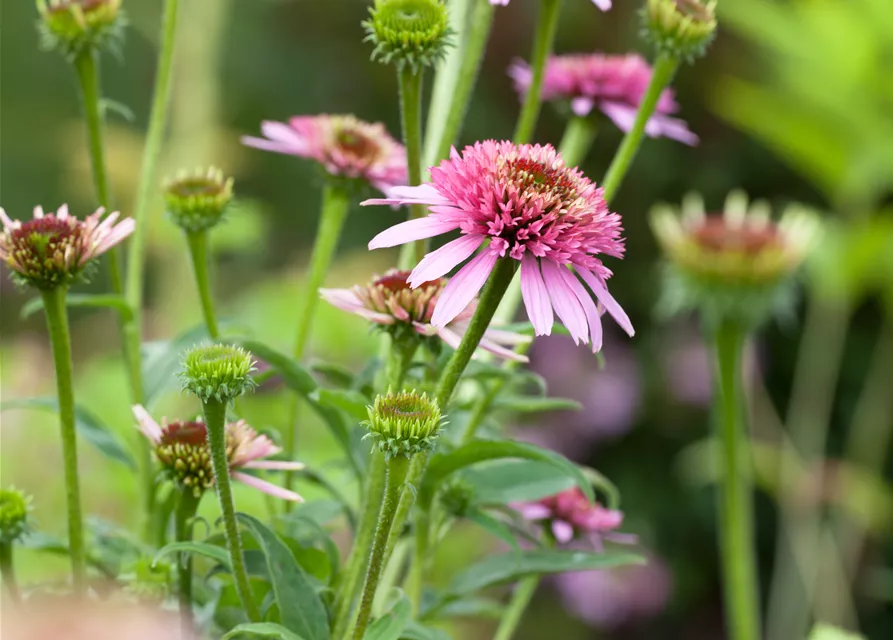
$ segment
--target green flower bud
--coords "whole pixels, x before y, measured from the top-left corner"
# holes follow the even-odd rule
[[[123,14],[120,10],[121,0],[48,0],[35,0],[41,17],[40,26],[44,49],[57,49],[71,60],[86,49],[108,46],[118,48],[123,39],[123,30],[126,23]]]
[[[645,37],[653,42],[658,52],[693,63],[695,58],[703,56],[709,44],[714,37],[717,25],[715,14],[716,0],[647,0],[647,4],[642,11]]]
[[[474,502],[474,489],[472,485],[463,479],[459,478],[451,481],[440,489],[440,500],[446,512],[455,517],[459,518],[463,517],[468,513]]]
[[[9,544],[18,540],[30,531],[29,515],[31,508],[31,498],[15,488],[0,489],[0,543]]]
[[[768,314],[791,301],[793,275],[805,260],[821,229],[818,217],[812,212],[798,206],[790,206],[776,224],[771,220],[768,204],[759,201],[748,205],[747,195],[732,191],[721,214],[707,215],[699,195],[689,195],[683,203],[680,216],[672,207],[657,206],[651,215],[652,228],[669,261],[662,303],[665,311],[699,310],[710,323],[732,318],[749,325],[759,324]]]
[[[396,393],[390,391],[385,395],[377,396],[373,406],[368,408],[369,419],[365,424],[369,431],[366,437],[372,437],[381,451],[385,453],[388,459],[400,455],[410,457],[420,452],[429,451],[433,448],[441,427],[441,414],[437,402],[424,394],[419,394],[415,390]]]
[[[231,345],[196,346],[186,352],[183,363],[183,369],[179,374],[183,388],[197,396],[204,402],[215,400],[219,402],[228,402],[248,391],[252,390],[257,385],[250,374],[255,371],[254,361],[250,353],[239,347]]]
[[[421,67],[435,65],[445,54],[446,48],[451,45],[447,10],[441,0],[376,0],[374,6],[369,8],[371,18],[363,22],[367,35],[364,41],[372,42],[375,46],[371,58],[387,64],[393,62],[401,70],[407,63],[415,73]]]
[[[197,169],[191,174],[184,171],[179,172],[176,178],[166,181],[164,192],[167,212],[177,226],[188,232],[196,232],[209,229],[217,225],[222,219],[227,208],[233,198],[233,178],[226,178],[221,170],[214,167],[206,169]]]
[[[118,578],[125,583],[124,591],[132,595],[143,603],[160,605],[170,593],[170,587],[173,573],[171,563],[163,559],[157,561],[152,557],[143,557],[139,558],[126,567],[125,571]]]

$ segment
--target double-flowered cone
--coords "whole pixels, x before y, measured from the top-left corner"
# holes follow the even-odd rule
[[[624,250],[620,215],[609,211],[601,190],[575,168],[567,167],[552,145],[515,145],[510,142],[484,141],[451,153],[451,157],[430,170],[431,182],[414,187],[398,187],[389,191],[387,198],[368,200],[362,204],[427,204],[430,212],[428,216],[395,225],[376,236],[369,244],[370,249],[390,247],[459,230],[461,236],[425,256],[407,279],[413,289],[440,278],[472,256],[443,289],[429,321],[436,329],[445,327],[466,310],[483,287],[498,259],[511,259],[521,263],[521,286],[524,303],[537,335],[550,335],[555,311],[576,342],[591,343],[594,352],[602,346],[601,314],[605,308],[631,336],[634,332],[628,316],[607,290],[606,282],[612,272],[602,263],[600,255],[621,258]]]
[[[436,335],[453,348],[458,348],[478,303],[474,300],[445,327],[436,327],[430,323],[435,307],[448,280],[440,277],[411,289],[409,281],[410,271],[390,270],[382,276],[375,276],[367,286],[356,285],[351,289],[320,289],[321,296],[329,303],[341,309],[355,314],[381,326],[388,330],[399,330],[404,327],[411,327],[416,334],[427,337]],[[505,347],[528,343],[530,337],[499,329],[488,328],[479,344],[480,348],[501,357],[527,363],[528,358]]]
[[[177,421],[169,423],[163,418],[160,426],[141,405],[133,405],[133,411],[141,432],[155,446],[155,455],[166,471],[176,483],[190,489],[197,498],[206,490],[214,486],[214,473],[207,437],[207,429],[203,420],[199,417],[192,421]],[[267,436],[259,434],[243,420],[225,425],[226,450],[231,476],[237,480],[272,496],[300,503],[304,499],[296,493],[239,470],[243,469],[292,471],[304,468],[304,463],[266,459],[281,452],[281,448],[275,445]]]
[[[631,130],[640,103],[646,92],[652,76],[652,69],[645,59],[636,54],[614,55],[593,53],[550,56],[546,64],[541,96],[543,101],[567,102],[574,114],[586,118],[595,108],[612,120],[624,132]],[[671,89],[665,89],[661,94],[654,113],[646,124],[645,133],[652,137],[668,137],[690,145],[697,144],[698,138],[681,119],[671,117],[679,108]],[[508,68],[517,92],[523,96],[531,85],[532,71],[524,61],[517,61]]]
[[[242,137],[242,144],[264,150],[311,159],[321,164],[330,175],[351,179],[361,179],[383,192],[394,186],[405,185],[407,181],[405,148],[392,137],[381,123],[368,123],[350,115],[323,115],[312,116],[294,116],[288,122],[264,121],[261,126],[264,138],[246,136]]]

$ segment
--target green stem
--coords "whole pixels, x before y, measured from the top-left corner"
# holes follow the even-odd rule
[[[217,340],[220,334],[213,307],[213,302],[209,278],[208,233],[206,229],[201,231],[186,231],[186,236],[200,300],[204,319],[209,335],[212,339]]]
[[[384,564],[385,552],[397,507],[406,481],[410,462],[408,458],[398,455],[386,462],[387,470],[384,497],[377,523],[356,624],[351,637],[355,640],[362,640],[371,617],[372,606],[380,577]]]
[[[423,592],[423,587],[429,548],[431,524],[430,514],[418,509],[416,515],[414,529],[414,540],[413,557],[407,580],[406,593],[412,605],[412,617],[417,618],[421,605]]]
[[[730,640],[758,640],[760,624],[753,531],[752,500],[752,480],[750,476],[749,451],[745,424],[741,375],[743,350],[747,333],[734,322],[724,321],[716,330],[714,338],[718,391],[715,403],[719,435],[719,466],[723,471],[719,504],[721,545],[720,545],[725,597],[726,623]]]
[[[414,72],[410,65],[405,65],[398,73],[401,119],[403,138],[407,156],[407,171],[408,185],[413,186],[421,184],[421,159],[422,137],[421,121],[422,101],[422,86],[423,74],[421,70]],[[398,267],[402,269],[413,268],[427,251],[429,240],[425,239],[403,245],[398,262]],[[410,219],[417,219],[425,216],[427,212],[425,205],[415,204],[410,206]]]
[[[383,499],[386,474],[384,454],[376,447],[372,451],[362,503],[360,517],[352,549],[343,573],[342,581],[336,596],[333,619],[335,623],[332,638],[337,640],[345,636],[352,617],[353,606],[362,585],[361,578],[365,573],[370,555],[378,516],[378,510]]]
[[[589,116],[583,117],[574,115],[568,122],[559,147],[559,151],[567,166],[578,166],[584,161],[590,150],[597,134],[597,125]]]
[[[82,596],[86,589],[86,562],[77,457],[77,439],[75,427],[75,404],[73,388],[73,371],[71,355],[71,346],[66,304],[66,289],[61,286],[51,290],[41,291],[52,349],[56,376],[62,445],[64,478],[66,493],[68,517],[69,545],[75,593]]]
[[[194,625],[192,605],[192,593],[193,561],[191,553],[185,552],[179,554],[178,565],[178,598],[182,629],[182,636],[184,640],[194,637]],[[192,538],[193,521],[202,495],[196,497],[191,488],[185,487],[181,490],[180,500],[175,517],[176,542],[190,542]]]
[[[521,580],[513,593],[511,601],[505,611],[495,634],[492,640],[510,640],[514,633],[526,609],[533,597],[539,584],[540,578],[534,575]]]
[[[397,391],[401,390],[407,372],[411,364],[418,347],[418,343],[415,339],[402,342],[396,340],[392,340],[391,353],[388,364],[387,371],[388,388]]]
[[[533,135],[541,108],[541,92],[547,59],[552,51],[559,20],[561,0],[541,0],[539,14],[537,18],[531,60],[531,82],[526,94],[516,127],[514,135],[514,143],[519,144],[529,143]]]
[[[448,14],[450,27],[455,34],[455,46],[448,48],[443,62],[438,65],[434,80],[425,131],[424,150],[423,155],[428,167],[436,162],[437,145],[443,137],[450,106],[459,81],[461,66],[463,62],[473,0],[448,0]]]
[[[605,199],[610,203],[619,188],[642,142],[647,122],[653,114],[663,90],[671,81],[679,65],[678,60],[665,54],[660,54],[654,64],[651,79],[645,94],[641,101],[632,127],[625,136],[608,169],[602,184],[605,191]]]
[[[250,622],[258,622],[261,618],[259,609],[254,599],[248,576],[245,567],[241,539],[236,518],[234,501],[231,488],[226,442],[225,427],[226,404],[215,400],[203,401],[203,408],[217,491],[236,590]]]
[[[428,158],[428,165],[434,165],[448,156],[451,146],[455,143],[464,120],[492,26],[494,9],[489,0],[474,0],[475,4],[472,10],[462,61],[458,75],[458,80],[452,94],[442,135],[437,143],[434,154]]]
[[[15,604],[19,604],[22,600],[15,573],[13,559],[13,542],[0,543],[0,576],[9,596],[10,600]]]
[[[487,415],[493,403],[506,384],[506,378],[501,378],[494,381],[490,386],[487,392],[479,398],[470,415],[460,441],[461,444],[466,444],[474,439],[478,429]],[[503,368],[507,373],[515,370],[520,367],[520,362],[513,360],[504,362]],[[525,354],[531,346],[532,342],[519,346],[515,351],[520,354]]]

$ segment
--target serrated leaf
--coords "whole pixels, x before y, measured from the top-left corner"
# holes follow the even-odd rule
[[[181,541],[167,544],[155,554],[153,562],[156,562],[163,557],[171,554],[183,552],[201,555],[213,559],[228,569],[231,568],[229,553],[225,548],[204,542],[190,541]]]
[[[518,413],[529,413],[566,410],[569,411],[578,411],[582,409],[582,405],[578,401],[565,398],[535,397],[527,396],[514,396],[508,395],[499,397],[494,403],[493,408],[499,410],[511,411]]]
[[[238,512],[237,517],[251,532],[265,554],[272,584],[279,610],[282,626],[308,640],[329,640],[329,628],[326,610],[310,579],[297,562],[294,556],[284,542],[264,524],[252,516]]]
[[[251,623],[238,625],[224,635],[220,640],[228,640],[241,637],[246,638],[260,637],[267,638],[277,638],[280,640],[305,640],[303,637],[293,632],[278,624],[269,622],[261,622],[259,623]]]
[[[342,389],[334,389],[318,388],[312,395],[321,405],[330,407],[341,410],[358,421],[362,421],[368,419],[368,413],[367,408],[372,402],[368,397],[358,391]]]
[[[115,294],[83,294],[67,293],[66,298],[66,306],[77,308],[83,307],[90,308],[109,308],[114,310],[126,321],[133,320],[133,314],[131,309],[124,298]],[[30,300],[23,305],[20,314],[22,320],[37,312],[43,310],[44,306],[42,296]]]
[[[532,502],[558,493],[574,486],[575,482],[565,471],[550,463],[533,460],[504,459],[476,465],[462,473],[463,480],[472,486],[475,503],[484,504],[508,504],[514,502]]]
[[[79,435],[108,458],[122,463],[132,470],[136,470],[136,465],[131,455],[120,442],[114,432],[95,415],[84,407],[76,405],[74,409],[75,417],[75,427]],[[0,403],[0,411],[11,409],[36,409],[58,413],[59,409],[58,400],[54,398],[30,398],[10,400]]]

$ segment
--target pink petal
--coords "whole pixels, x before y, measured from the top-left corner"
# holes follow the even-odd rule
[[[137,404],[132,406],[132,411],[138,423],[140,431],[152,442],[156,444],[160,442],[162,437],[162,429],[145,409],[142,405]]]
[[[271,496],[295,502],[304,502],[304,500],[299,494],[251,475],[236,471],[231,473],[231,476],[244,484],[257,489]]]
[[[635,335],[635,332],[628,316],[615,299],[611,296],[602,280],[592,272],[582,268],[577,268],[577,272],[590,288],[621,328],[623,328],[631,337]]]
[[[430,323],[436,327],[444,327],[464,310],[478,294],[484,285],[498,258],[496,253],[486,250],[479,254],[461,269],[449,282],[443,290],[436,304]]]
[[[531,253],[525,253],[522,259],[521,272],[521,283],[522,297],[529,317],[534,327],[536,335],[550,335],[554,320],[553,310],[549,298],[540,270],[539,262]]]
[[[367,247],[371,250],[395,246],[443,234],[458,228],[460,222],[453,220],[445,220],[438,216],[430,215],[426,217],[411,220],[397,224],[381,232],[370,241]]]
[[[485,333],[485,337],[499,344],[512,346],[526,344],[530,343],[533,339],[529,336],[491,327]]]
[[[15,227],[15,223],[8,217],[4,209],[0,206],[0,219],[6,229],[11,229]]]
[[[501,346],[493,341],[487,339],[487,333],[485,333],[485,337],[480,341],[479,346],[482,349],[505,359],[521,363],[525,363],[529,362],[529,358],[525,355],[519,354],[512,350]]]
[[[550,260],[542,260],[541,265],[544,281],[551,301],[555,311],[566,327],[577,344],[589,342],[587,319],[583,310],[573,291],[566,283],[560,271],[567,267],[557,265]]]
[[[57,219],[66,219],[69,215],[69,209],[67,204],[62,204],[58,209],[55,215]]]
[[[352,290],[336,289],[319,289],[320,296],[327,302],[340,309],[359,316],[376,323],[386,325],[394,324],[396,321],[392,316],[366,308]]]
[[[478,249],[484,240],[484,235],[464,235],[459,238],[448,243],[438,249],[427,254],[413,270],[409,277],[408,282],[412,288],[416,288],[424,283],[438,279],[448,273],[457,265],[464,261]]]
[[[609,11],[612,7],[612,0],[593,0],[593,3],[602,11]]]
[[[635,120],[637,109],[622,103],[607,101],[601,101],[599,105],[600,110],[610,119],[614,122],[616,126],[626,133],[630,130]]]
[[[572,99],[570,105],[573,112],[575,115],[583,117],[588,116],[594,106],[594,102],[591,98],[582,96]]]
[[[461,342],[461,336],[448,327],[439,328],[435,327],[436,334],[448,345],[455,350]]]
[[[368,199],[360,203],[361,206],[376,205],[391,205],[414,204],[439,205],[450,205],[451,201],[445,198],[430,184],[424,184],[416,186],[396,186],[388,188],[385,192],[386,198]]]
[[[253,460],[241,466],[244,468],[274,470],[295,471],[304,469],[306,466],[304,463],[292,461],[260,460]]]
[[[106,251],[119,243],[134,232],[135,228],[135,220],[131,218],[126,218],[113,228],[103,240],[97,246],[94,251],[94,255],[98,255]]]
[[[680,119],[660,114],[654,114],[646,124],[645,133],[653,137],[658,136],[662,136],[679,141],[690,146],[694,146],[698,144],[699,140],[698,136],[689,130],[687,123]]]
[[[552,523],[552,531],[557,541],[564,544],[570,542],[574,536],[574,528],[568,523],[561,520],[554,520]]]
[[[550,517],[552,513],[550,509],[544,505],[537,503],[522,503],[518,504],[511,504],[512,508],[519,512],[524,519],[533,520],[542,520]]]
[[[560,269],[561,273],[566,283],[571,289],[583,308],[590,330],[590,337],[593,354],[602,348],[602,333],[601,316],[595,303],[587,290],[579,281],[576,276],[567,269]]]
[[[243,136],[239,139],[243,145],[267,151],[292,155],[297,155],[293,146],[282,142],[267,140],[268,139],[249,136]]]

